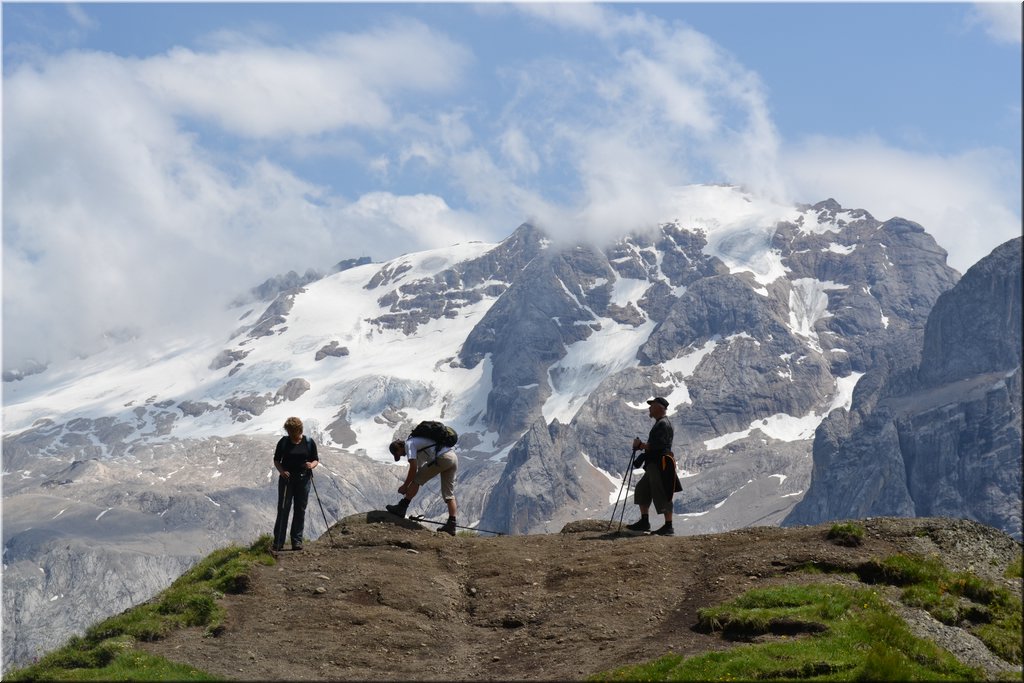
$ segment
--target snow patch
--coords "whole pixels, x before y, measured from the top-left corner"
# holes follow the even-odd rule
[[[610,481],[612,489],[609,495],[608,503],[613,505],[624,498],[628,499],[630,491],[627,486],[623,486],[627,483],[624,477],[617,477],[592,462],[588,454],[582,453],[585,462]]]
[[[716,335],[699,348],[686,354],[672,359],[661,364],[662,370],[667,379],[665,383],[657,385],[667,390],[662,393],[671,406],[683,405],[692,403],[686,384],[684,380],[692,376],[696,368],[704,358],[713,352],[718,345],[720,337]],[[634,407],[645,407],[645,403]]]
[[[841,378],[836,378],[836,390],[829,408],[826,415],[834,410],[841,408],[850,411],[852,404],[853,392],[860,379],[866,373],[860,372],[853,372],[849,375]]]
[[[550,424],[556,419],[563,424],[569,424],[585,401],[605,378],[624,369],[637,366],[639,362],[636,356],[639,348],[647,339],[656,324],[649,320],[637,327],[619,324],[603,317],[601,329],[593,333],[586,339],[567,346],[565,356],[549,368],[548,377],[552,392],[542,407],[542,414],[546,422]]]
[[[717,450],[749,436],[756,429],[766,436],[776,440],[789,442],[807,440],[813,438],[815,430],[829,413],[838,408],[849,410],[852,403],[852,397],[855,386],[864,373],[852,373],[848,377],[835,379],[835,390],[829,407],[821,416],[813,411],[802,417],[796,417],[781,413],[752,422],[749,427],[741,431],[730,433],[704,441],[707,450]]]
[[[846,225],[858,218],[850,211],[841,211],[835,214],[835,219],[828,219],[826,212],[808,209],[799,214],[795,222],[800,232],[804,234],[823,234],[827,232],[838,232]]]
[[[812,347],[821,352],[817,333],[814,328],[815,324],[820,320],[832,316],[828,311],[828,298],[827,291],[848,289],[847,285],[838,284],[830,281],[823,282],[813,278],[800,278],[793,281],[789,296],[789,327],[795,334],[807,339]]]
[[[750,426],[744,430],[723,435],[704,442],[707,450],[718,450],[734,442],[749,436],[755,428],[770,438],[786,442],[806,440],[813,437],[814,432],[823,417],[812,413],[803,417],[795,417],[781,413],[752,422]]]
[[[678,189],[673,197],[671,206],[676,217],[675,222],[683,229],[705,234],[707,241],[702,253],[721,259],[732,273],[751,272],[758,283],[764,285],[773,282],[787,272],[782,264],[780,252],[769,247],[779,221],[796,222],[800,212],[792,206],[757,197],[731,186],[694,185]]]
[[[489,457],[488,460],[492,462],[500,462],[505,460],[510,451],[515,444],[515,440],[513,442],[509,444]]]
[[[685,379],[691,377],[696,368],[704,358],[713,352],[717,347],[720,340],[720,336],[716,335],[695,350],[662,363],[662,367],[664,371],[673,374],[677,374]]]
[[[648,280],[625,278],[618,278],[613,285],[610,300],[611,304],[621,307],[625,307],[631,304],[636,305],[652,284]]]

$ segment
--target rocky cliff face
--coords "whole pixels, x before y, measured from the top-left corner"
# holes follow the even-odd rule
[[[1021,238],[998,247],[992,254],[971,268],[954,288],[939,297],[927,321],[919,358],[893,356],[888,363],[880,364],[861,381],[850,412],[836,411],[815,434],[812,487],[786,520],[786,524],[813,523],[833,519],[883,515],[927,516],[940,515],[978,520],[1021,539],[1022,442],[1021,437]]]

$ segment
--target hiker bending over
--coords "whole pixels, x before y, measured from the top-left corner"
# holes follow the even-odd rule
[[[636,486],[633,500],[640,508],[641,517],[638,521],[626,527],[635,531],[650,531],[649,510],[652,499],[657,513],[664,515],[665,524],[653,533],[660,535],[673,535],[672,516],[672,496],[675,490],[681,490],[676,473],[673,455],[671,451],[674,432],[672,424],[666,416],[668,401],[662,397],[657,397],[648,401],[650,418],[656,420],[645,443],[638,438],[633,439],[633,451],[643,451],[633,462],[634,467],[644,466],[644,474]]]
[[[289,417],[283,425],[288,435],[281,438],[277,444],[274,455],[274,463],[280,475],[278,481],[277,513],[274,531],[273,550],[278,551],[283,549],[288,528],[289,511],[294,507],[290,536],[292,550],[302,550],[305,512],[307,505],[313,469],[319,464],[316,445],[314,441],[303,435],[303,423],[298,417]]]
[[[405,480],[398,490],[403,496],[397,504],[389,504],[385,506],[388,512],[402,517],[406,515],[408,506],[422,485],[434,477],[440,475],[442,496],[448,507],[449,516],[447,522],[438,529],[453,536],[456,532],[456,521],[457,507],[454,490],[458,459],[454,450],[424,436],[410,436],[406,441],[396,440],[389,445],[389,450],[396,462],[403,457],[408,458],[408,470]]]

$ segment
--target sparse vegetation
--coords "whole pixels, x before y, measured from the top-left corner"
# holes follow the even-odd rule
[[[1010,564],[1005,573],[1006,578],[1024,578],[1024,555],[1019,555],[1014,562]]]
[[[848,522],[834,524],[830,529],[826,536],[826,538],[840,545],[851,547],[859,546],[863,541],[865,530],[860,524]]]
[[[33,665],[6,673],[4,679],[16,681],[59,680],[216,680],[210,676],[192,667],[171,662],[133,649],[134,642],[155,640],[180,627],[204,626],[210,634],[220,627],[223,613],[216,599],[226,593],[243,593],[249,585],[249,570],[255,563],[274,564],[270,550],[271,536],[263,535],[247,548],[232,546],[216,551],[187,572],[153,600],[107,619],[88,629],[83,637],[72,638],[65,646],[49,654]]]
[[[868,588],[850,588],[829,583],[804,586],[782,586],[751,591],[726,604],[699,611],[699,628],[722,632],[726,638],[749,641],[768,634],[778,639],[686,658],[673,654],[643,665],[627,667],[596,676],[591,680],[745,680],[754,677],[766,680],[977,680],[982,673],[963,665],[935,645],[912,635],[902,621],[894,615],[876,592]]]
[[[748,680],[754,671],[758,680],[972,680],[981,677],[980,672],[964,666],[934,644],[914,637],[874,591],[827,584],[784,586],[750,591],[726,604],[698,611],[698,630],[721,633],[727,639],[752,641],[764,636],[784,639],[686,658],[671,654],[649,663],[619,669],[597,676],[592,680]],[[1005,589],[968,572],[950,572],[938,558],[901,554],[867,562],[857,567],[857,576],[868,585],[882,583],[904,587],[900,599],[907,605],[924,609],[943,623],[962,626],[977,636],[990,650],[1009,662],[1021,664],[1021,600]],[[817,574],[831,569],[808,565],[802,568],[806,573]],[[1007,570],[1008,577],[1020,574],[1019,561]],[[848,528],[836,533],[846,536]]]
[[[870,583],[885,583],[897,586],[906,586],[934,582],[947,573],[945,567],[938,558],[913,555],[900,554],[887,557],[880,560],[874,558],[857,568],[857,573],[863,581]]]
[[[964,627],[980,639],[995,653],[1007,661],[1017,664],[1022,662],[1021,642],[1022,636],[1022,601],[1004,588],[968,572],[953,572],[947,569],[938,558],[913,555],[895,555],[882,560],[865,563],[859,570],[861,579],[868,582],[882,582],[905,587],[900,599],[906,604],[926,610],[942,623]]]

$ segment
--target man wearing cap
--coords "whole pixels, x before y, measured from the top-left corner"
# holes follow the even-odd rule
[[[633,451],[644,451],[633,462],[634,467],[644,466],[644,474],[636,486],[633,500],[640,508],[641,518],[636,522],[627,526],[628,530],[647,531],[651,529],[649,518],[649,510],[652,500],[658,514],[664,514],[665,524],[653,533],[660,535],[673,535],[672,518],[672,493],[679,488],[675,470],[675,464],[671,450],[674,432],[672,424],[666,416],[669,401],[662,397],[656,397],[648,401],[650,417],[655,420],[646,442],[642,442],[638,437],[633,440]]]

